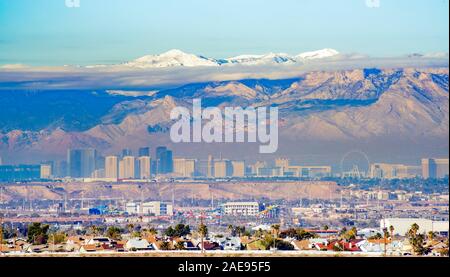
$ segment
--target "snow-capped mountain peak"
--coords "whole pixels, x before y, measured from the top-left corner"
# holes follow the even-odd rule
[[[133,61],[126,63],[126,65],[131,67],[146,68],[155,68],[168,67],[183,66],[187,67],[206,66],[218,66],[218,64],[215,60],[192,54],[189,54],[177,49],[174,49],[158,55],[147,55],[139,58]]]
[[[228,63],[232,64],[253,65],[277,64],[295,63],[295,59],[294,59],[287,54],[283,53],[267,53],[269,54],[257,55],[242,55],[230,58],[227,59]]]
[[[302,53],[296,56],[297,59],[306,60],[320,59],[332,57],[340,54],[339,53],[339,52],[333,49],[328,48],[320,50],[307,52]]]
[[[266,65],[280,65],[299,64],[306,60],[313,60],[327,58],[335,56],[339,54],[339,52],[333,49],[326,49],[315,51],[302,53],[296,56],[291,56],[285,53],[270,53],[259,55],[242,55],[222,60],[215,59],[193,54],[186,53],[177,49],[173,49],[158,55],[147,55],[126,63],[124,65],[131,68],[141,68],[139,69],[154,68],[181,67],[219,66],[224,65],[232,66],[235,65],[253,65],[257,66]]]

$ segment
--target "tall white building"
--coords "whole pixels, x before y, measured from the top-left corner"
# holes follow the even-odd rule
[[[127,156],[123,158],[123,179],[134,179],[136,171],[135,170],[135,157],[131,156]]]
[[[105,177],[108,178],[115,179],[119,178],[119,172],[118,157],[116,156],[107,156],[105,159]]]
[[[174,158],[173,161],[173,169],[175,174],[181,177],[189,178],[194,176],[196,171],[197,163],[198,162],[194,159],[176,158]]]
[[[150,179],[151,177],[151,158],[148,156],[142,156],[138,158],[139,164],[139,178],[142,179]]]
[[[235,177],[245,177],[245,162],[243,161],[232,161],[232,176]]]
[[[217,178],[223,178],[232,176],[232,165],[231,161],[227,160],[216,160],[218,161],[214,161],[214,177]]]

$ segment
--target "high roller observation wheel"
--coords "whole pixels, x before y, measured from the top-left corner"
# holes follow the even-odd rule
[[[345,153],[341,159],[340,164],[341,173],[341,177],[343,177],[344,173],[344,166],[343,164],[348,157],[349,156],[352,154],[359,154],[363,156],[367,163],[367,167],[369,172],[370,170],[370,160],[367,154],[364,152],[360,150],[352,150],[346,153]]]

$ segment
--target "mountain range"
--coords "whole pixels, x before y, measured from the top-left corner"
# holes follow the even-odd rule
[[[271,53],[259,55],[241,55],[225,59],[218,59],[210,58],[199,55],[189,54],[177,49],[174,49],[158,55],[147,55],[131,61],[121,64],[111,66],[121,67],[138,68],[142,69],[151,68],[182,67],[222,66],[229,66],[244,65],[248,66],[253,65],[293,64],[300,64],[310,60],[323,59],[339,56],[339,52],[333,49],[326,49],[302,53],[295,56],[291,56],[284,53]],[[93,66],[88,66],[88,68],[105,67],[109,67],[106,65],[97,65]]]
[[[417,161],[421,157],[429,155],[448,156],[449,116],[449,78],[448,68],[397,68],[393,69],[365,68],[359,69],[299,73],[296,78],[284,79],[249,79],[195,83],[149,91],[92,90],[4,91],[0,94],[0,106],[7,108],[0,111],[0,153],[19,161],[38,155],[50,158],[63,157],[68,147],[95,147],[105,154],[115,153],[126,147],[134,149],[144,145],[157,146],[165,143],[176,149],[179,155],[205,156],[209,153],[224,152],[231,157],[253,159],[259,155],[253,145],[220,144],[202,145],[198,144],[172,145],[169,138],[170,112],[176,105],[190,108],[193,98],[201,98],[204,106],[277,106],[280,111],[280,147],[278,155],[284,155],[317,163],[335,162],[346,152],[360,148],[375,160],[383,158],[401,162]],[[174,66],[199,64],[197,58],[183,56],[177,63],[165,63]],[[243,63],[252,59],[263,60],[269,57],[240,56],[227,61],[238,60]],[[144,64],[156,66],[154,57],[140,60]],[[322,53],[308,54],[303,57],[316,57]],[[206,65],[213,61],[205,59],[202,63]]]

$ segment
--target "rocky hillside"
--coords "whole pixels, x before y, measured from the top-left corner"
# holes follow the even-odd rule
[[[76,112],[85,111],[84,116],[69,117],[64,105],[73,106],[71,101],[61,101],[60,110],[46,109],[38,109],[39,115],[33,113],[33,109],[24,117],[23,112],[10,108],[7,115],[3,113],[0,119],[7,128],[1,128],[0,152],[45,152],[50,156],[61,156],[68,147],[93,146],[105,152],[112,152],[125,147],[137,148],[142,145],[155,145],[169,142],[168,131],[171,122],[169,116],[171,109],[178,105],[189,107],[193,98],[202,98],[204,106],[250,106],[277,105],[280,110],[280,129],[281,141],[303,143],[309,141],[339,144],[362,140],[367,142],[402,141],[406,144],[413,142],[419,145],[431,141],[439,141],[439,151],[448,152],[449,116],[448,68],[422,69],[407,68],[386,70],[376,69],[368,69],[328,72],[323,71],[300,74],[298,78],[282,80],[243,80],[190,84],[176,88],[161,90],[149,96],[129,97],[96,93],[97,97],[90,96],[85,100],[86,108],[76,108]],[[34,124],[38,117],[41,124]],[[29,125],[23,122],[27,118]],[[99,107],[93,109],[88,106]],[[22,118],[16,123],[18,117]]]

